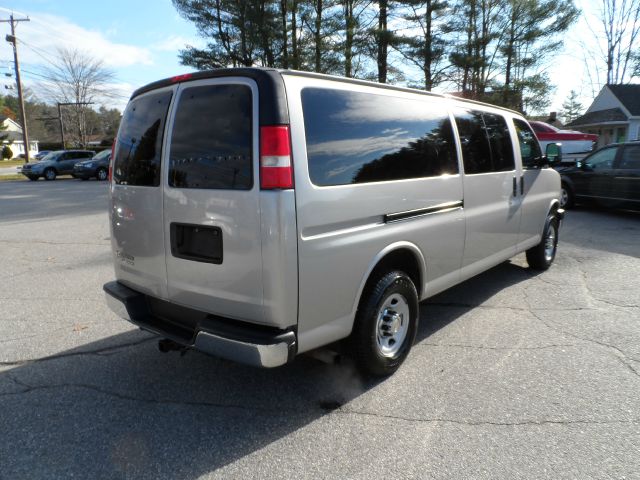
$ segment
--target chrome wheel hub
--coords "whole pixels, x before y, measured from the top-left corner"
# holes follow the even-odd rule
[[[407,335],[410,318],[410,312],[408,303],[404,296],[396,293],[391,295],[385,300],[378,313],[376,327],[376,340],[379,352],[386,357],[392,357],[396,355],[402,346]]]
[[[556,229],[552,226],[550,226],[549,230],[545,239],[545,246],[544,253],[546,262],[550,262],[553,259],[555,251],[556,245]]]

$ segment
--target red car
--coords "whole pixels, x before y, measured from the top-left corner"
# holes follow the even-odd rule
[[[543,151],[545,151],[546,145],[550,143],[561,143],[563,154],[567,154],[588,153],[594,150],[597,144],[598,136],[594,134],[588,134],[571,130],[562,130],[543,122],[537,121],[530,121],[529,123],[535,132]]]

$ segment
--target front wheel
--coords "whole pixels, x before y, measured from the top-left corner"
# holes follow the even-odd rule
[[[107,180],[108,174],[107,170],[103,168],[101,168],[97,170],[97,175],[96,173],[97,180],[102,181]]]
[[[53,168],[49,168],[44,171],[44,176],[45,180],[50,181],[55,180],[57,175],[55,170]]]
[[[378,275],[373,281],[372,287],[365,290],[358,309],[351,338],[354,359],[360,371],[366,375],[380,377],[390,375],[396,371],[408,355],[416,336],[418,321],[418,297],[415,285],[406,273],[399,271],[392,271]]]
[[[560,207],[567,209],[572,207],[574,203],[574,195],[572,189],[566,183],[562,183],[561,187],[560,196]]]
[[[542,238],[540,243],[526,251],[526,258],[530,267],[537,270],[546,270],[550,267],[554,260],[556,255],[559,231],[559,223],[558,218],[554,215],[550,215],[547,220],[543,232]]]

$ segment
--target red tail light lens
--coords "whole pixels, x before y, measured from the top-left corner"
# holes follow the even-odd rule
[[[288,189],[293,188],[293,175],[290,140],[289,129],[289,125],[280,125],[278,126],[263,126],[260,130],[260,175],[261,189]]]
[[[186,73],[188,74],[183,74],[171,77],[170,79],[171,83],[177,83],[188,80],[192,77],[192,74],[190,73]]]

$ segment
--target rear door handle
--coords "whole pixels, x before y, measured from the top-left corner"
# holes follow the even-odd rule
[[[514,197],[518,196],[517,195],[517,181],[516,177],[513,177],[513,185],[512,183],[513,188],[513,192],[512,192]]]
[[[520,194],[523,195],[524,195],[524,178],[522,175],[520,178]]]

